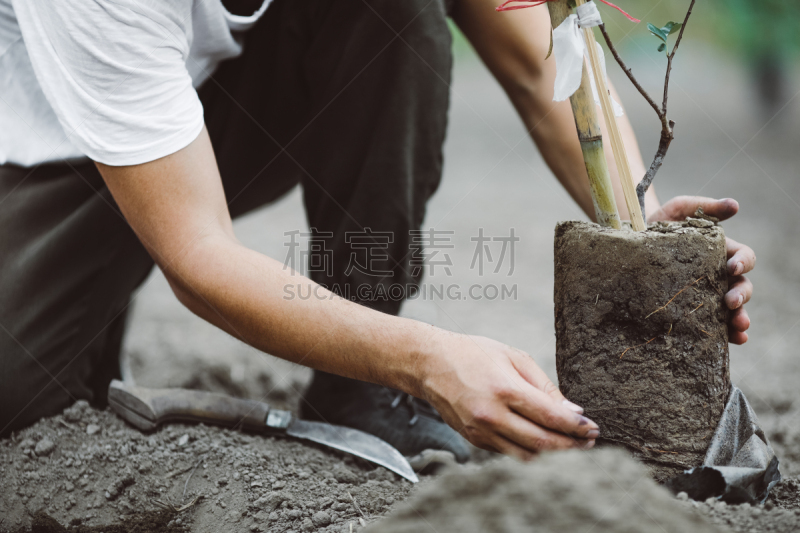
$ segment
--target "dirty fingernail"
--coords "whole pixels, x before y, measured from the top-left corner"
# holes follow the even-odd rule
[[[599,429],[592,429],[586,434],[585,438],[590,439],[595,439],[599,436],[600,432]]]
[[[599,429],[598,428],[598,426],[594,422],[587,418],[583,416],[580,416],[579,424],[577,425],[582,426],[588,425],[593,430]]]
[[[569,401],[570,400],[563,400],[562,404],[569,409],[576,413],[581,414],[584,412],[583,408],[574,403]]]
[[[589,440],[589,441],[581,445],[581,449],[586,450],[592,449],[595,445],[595,440]]]
[[[738,275],[742,274],[743,270],[744,270],[744,266],[742,262],[737,262],[736,266],[734,270],[734,275]]]
[[[739,295],[737,301],[736,308],[740,308],[743,303],[743,295]]]

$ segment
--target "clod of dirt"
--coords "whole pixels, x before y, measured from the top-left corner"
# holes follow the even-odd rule
[[[51,440],[45,437],[37,443],[34,449],[35,454],[40,457],[49,455],[55,448],[55,443]]]
[[[75,404],[64,410],[63,415],[64,419],[69,422],[76,423],[81,421],[85,415],[91,411],[89,404],[86,400],[78,400]]]
[[[312,515],[312,520],[313,524],[317,527],[323,527],[329,525],[331,522],[331,518],[329,514],[324,511],[320,511]]]
[[[525,466],[510,460],[497,461],[479,469],[466,468],[446,474],[418,490],[416,494],[385,519],[366,530],[373,533],[413,533],[432,530],[441,533],[516,533],[522,531],[550,532],[557,533],[594,530],[609,533],[656,531],[666,533],[712,533],[723,531],[710,524],[695,512],[678,504],[669,492],[649,479],[647,470],[620,449],[602,449],[589,452],[574,451],[547,454]]]
[[[135,484],[135,479],[133,473],[128,469],[123,475],[115,480],[107,489],[105,494],[106,500],[114,500],[129,486]]]
[[[285,501],[290,500],[290,495],[282,492],[272,492],[254,501],[254,506],[263,510],[269,513],[276,509]]]
[[[663,481],[688,468],[700,466],[731,390],[729,363],[726,308],[722,297],[727,289],[725,238],[722,229],[709,220],[691,219],[687,222],[651,225],[647,232],[617,231],[584,222],[558,223],[555,240],[555,300],[557,369],[560,389],[569,399],[585,408],[586,414],[602,428],[599,443],[624,445],[637,457],[650,465],[656,479]]]

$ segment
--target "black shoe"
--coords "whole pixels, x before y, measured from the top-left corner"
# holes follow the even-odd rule
[[[461,464],[470,458],[469,444],[459,434],[447,425],[433,407],[427,402],[385,387],[341,377],[317,371],[301,405],[301,419],[321,421],[353,428],[372,434],[386,441],[407,457],[418,458],[425,457],[419,464],[427,464],[432,456],[441,456],[441,452],[448,452]],[[431,450],[438,452],[432,455]]]

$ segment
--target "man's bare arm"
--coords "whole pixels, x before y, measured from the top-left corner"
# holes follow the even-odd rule
[[[531,358],[517,350],[492,340],[451,333],[419,322],[383,314],[338,297],[298,274],[293,275],[279,262],[245,248],[236,240],[208,135],[205,129],[193,143],[172,155],[139,166],[115,167],[97,164],[107,184],[129,223],[165,274],[177,297],[193,312],[254,347],[287,360],[329,372],[393,387],[431,401],[447,422],[476,445],[525,458],[538,450],[591,445],[598,433],[597,426],[580,415],[576,406],[570,406]],[[300,283],[310,287],[318,297],[305,299],[285,298],[284,286]]]

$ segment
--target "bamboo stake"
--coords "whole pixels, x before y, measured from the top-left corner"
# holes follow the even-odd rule
[[[632,226],[635,231],[645,231],[646,229],[632,176],[629,162],[613,108],[601,61],[598,54],[596,42],[592,28],[582,28],[596,87],[601,102],[601,106],[609,134],[612,149],[624,195],[631,219]],[[578,6],[583,5],[586,0],[575,0]]]
[[[588,177],[597,220],[600,225],[620,229],[620,218],[614,196],[612,184],[603,148],[602,136],[587,69],[584,65],[580,88],[569,98],[572,108]],[[556,0],[547,3],[553,28],[558,27],[569,15],[571,11],[567,4],[567,0]]]

